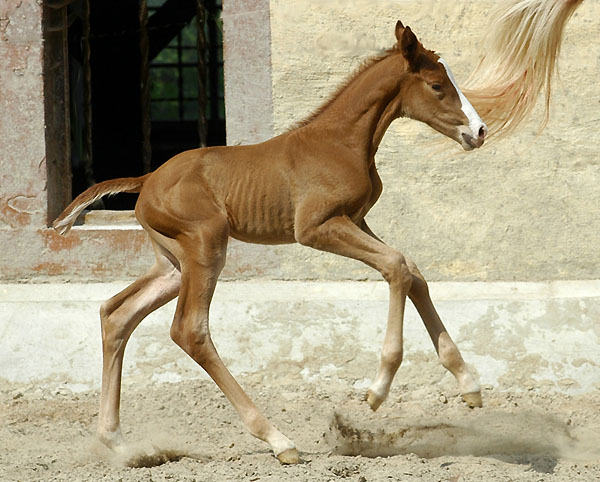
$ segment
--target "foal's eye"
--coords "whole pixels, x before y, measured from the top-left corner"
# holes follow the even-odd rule
[[[431,85],[432,89],[436,91],[440,91],[442,87],[441,86],[441,85],[436,83]]]

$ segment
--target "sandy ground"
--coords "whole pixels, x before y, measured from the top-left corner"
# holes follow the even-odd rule
[[[230,405],[210,380],[199,379],[176,383],[124,382],[122,402],[122,426],[130,447],[127,454],[117,458],[93,438],[97,417],[98,391],[75,394],[64,387],[1,385],[0,472],[1,481],[86,481],[90,480],[131,481],[333,481],[338,480],[359,481],[591,481],[600,480],[600,392],[574,396],[549,392],[541,385],[510,392],[484,387],[484,409],[468,409],[461,401],[453,381],[432,359],[402,367],[387,402],[374,414],[362,400],[364,391],[355,387],[355,378],[306,381],[301,374],[301,367],[283,365],[266,373],[238,377],[242,385],[277,426],[297,444],[304,462],[297,466],[281,466],[263,443],[250,437]]]

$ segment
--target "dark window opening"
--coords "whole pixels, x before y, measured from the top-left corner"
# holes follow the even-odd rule
[[[155,169],[174,155],[185,150],[205,146],[225,144],[225,117],[224,113],[221,0],[76,0],[68,6],[68,44],[71,157],[74,197],[96,182],[119,177],[139,176]],[[101,209],[133,209],[136,195],[119,194],[105,199],[93,207]]]

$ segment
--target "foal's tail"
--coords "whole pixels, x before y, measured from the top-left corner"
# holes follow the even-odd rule
[[[545,88],[545,109],[540,128],[542,131],[548,121],[552,79],[557,68],[556,63],[560,50],[564,27],[571,16],[583,0],[505,0],[500,2],[491,18],[487,43],[484,44],[485,54],[481,62],[466,82],[464,92],[493,133],[500,137],[510,133],[530,115],[541,91]]]
[[[91,187],[76,197],[53,223],[53,227],[59,234],[64,235],[69,231],[77,218],[85,208],[97,200],[106,195],[113,195],[121,192],[132,193],[139,193],[145,182],[151,174],[147,174],[143,176],[134,178],[122,178],[104,181],[97,184]]]

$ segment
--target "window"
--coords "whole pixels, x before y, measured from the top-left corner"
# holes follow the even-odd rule
[[[181,23],[182,27],[170,41],[156,56],[152,57],[156,49],[150,40],[150,98],[151,106],[150,110],[152,138],[152,169],[156,167],[183,150],[203,145],[225,145],[225,117],[223,75],[222,25],[220,15],[222,7],[221,0],[212,0],[204,4],[205,8],[187,23]],[[151,20],[161,14],[160,10],[165,4],[165,0],[148,0],[149,29],[171,29],[173,25],[165,24],[161,25]]]
[[[225,117],[223,86],[222,30],[220,20],[221,0],[76,0],[68,6],[69,23],[68,34],[69,88],[71,135],[71,157],[74,197],[95,182],[118,177],[137,176],[153,170],[179,152],[205,145],[225,144]],[[121,194],[111,198],[105,198],[96,208],[117,209],[132,209],[136,196]]]

